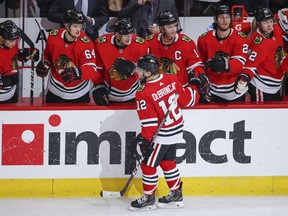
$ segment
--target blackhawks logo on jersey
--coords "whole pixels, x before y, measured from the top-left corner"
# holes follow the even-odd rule
[[[106,36],[101,36],[103,37],[99,37],[97,40],[97,43],[100,44],[105,43],[107,40]]]
[[[154,34],[153,34],[146,36],[146,40],[152,40],[154,38]]]
[[[207,36],[207,32],[206,32],[202,34],[198,37],[200,38],[205,36],[206,34]]]
[[[90,41],[90,39],[84,35],[83,38],[82,36],[80,40],[85,43],[89,43]]]
[[[237,32],[238,35],[244,38],[248,37],[247,36],[245,33],[241,32]]]
[[[71,60],[71,59],[66,56],[67,55],[61,54],[56,60],[54,64],[56,71],[62,70],[66,68],[69,68],[75,66]]]
[[[139,88],[137,90],[137,92],[140,92],[144,90],[145,89],[145,85],[143,85],[139,86]]]
[[[183,41],[187,42],[191,42],[192,40],[192,39],[185,35],[183,35],[182,38]]]
[[[173,74],[175,74],[176,75],[180,70],[179,66],[175,63],[174,62],[174,61],[164,57],[165,58],[161,58],[160,63],[160,68],[159,66],[160,73]]]
[[[256,37],[255,38],[253,42],[253,43],[258,45],[262,43],[263,39],[264,38],[258,36]]]
[[[214,58],[222,57],[229,58],[229,54],[222,51],[217,51],[214,56]]]
[[[58,29],[54,29],[50,31],[49,34],[49,35],[54,36],[56,36],[58,33]]]
[[[284,51],[282,47],[280,47],[282,46],[278,47],[274,56],[274,64],[277,69],[279,69],[280,65],[281,67],[281,62],[284,57]]]
[[[135,37],[135,42],[140,44],[144,44],[144,39],[140,37],[136,36],[138,37]]]
[[[11,69],[10,73],[14,73],[18,72],[18,56],[16,53],[13,57],[11,64]]]

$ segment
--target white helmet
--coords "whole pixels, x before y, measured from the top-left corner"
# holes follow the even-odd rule
[[[285,33],[287,36],[288,34],[288,8],[284,8],[279,10],[278,11],[279,24],[282,29]]]

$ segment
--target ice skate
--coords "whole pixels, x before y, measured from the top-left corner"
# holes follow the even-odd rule
[[[179,189],[175,191],[170,191],[170,193],[166,196],[161,197],[163,198],[159,198],[158,205],[158,207],[163,208],[180,208],[184,207],[183,201],[182,190],[182,181],[181,184],[180,189]]]
[[[155,196],[153,195],[154,196],[149,196],[143,195],[141,198],[137,199],[136,200],[131,202],[131,205],[130,210],[152,210],[156,208],[155,201]]]

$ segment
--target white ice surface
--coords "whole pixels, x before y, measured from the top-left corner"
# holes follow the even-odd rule
[[[93,198],[56,198],[24,199],[20,198],[14,199],[0,199],[0,215],[3,216],[102,216],[120,216],[135,215],[139,216],[143,215],[150,216],[200,216],[279,216],[288,216],[288,196],[200,196],[198,197],[184,197],[184,201],[185,207],[181,209],[156,209],[148,212],[146,211],[137,211],[137,212],[129,210],[130,202],[135,198],[119,198],[115,199]]]

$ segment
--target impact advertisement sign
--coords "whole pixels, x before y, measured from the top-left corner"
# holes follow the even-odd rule
[[[59,111],[43,110],[34,110],[32,111],[1,111],[0,134],[0,179],[20,178],[116,178],[127,177],[135,165],[137,155],[135,140],[141,129],[139,120],[135,110],[63,110]],[[288,171],[288,151],[287,138],[288,130],[285,126],[287,122],[283,116],[288,116],[288,109],[220,109],[213,110],[189,109],[183,110],[185,122],[184,133],[185,143],[179,143],[177,149],[177,161],[182,177],[197,176],[288,176]]]

